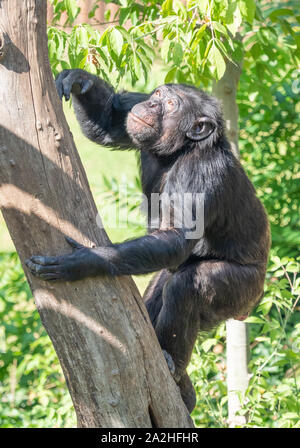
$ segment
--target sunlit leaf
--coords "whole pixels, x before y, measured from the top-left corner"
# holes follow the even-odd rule
[[[211,49],[210,49],[207,57],[211,64],[212,65],[213,73],[215,73],[217,79],[221,79],[225,72],[226,66],[225,62],[221,53],[216,46],[217,45],[212,45]]]

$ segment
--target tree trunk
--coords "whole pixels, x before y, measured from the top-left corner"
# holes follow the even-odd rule
[[[249,356],[248,327],[247,329],[247,323],[231,319],[226,322],[227,344],[226,343],[227,362],[227,377],[228,399],[228,419],[230,427],[239,426],[246,423],[246,417],[236,415],[241,408],[239,393],[244,393],[247,389],[249,378],[248,366]],[[227,136],[231,145],[232,150],[236,157],[239,158],[238,139],[238,108],[236,100],[236,96],[241,70],[241,66],[235,65],[227,59],[226,66],[226,70],[222,79],[213,85],[213,94],[222,102],[224,117],[226,122]]]
[[[100,1],[98,4],[98,8],[96,10],[95,14],[95,18],[98,22],[103,23],[104,21],[104,15],[106,7],[106,3],[105,5],[104,1]]]
[[[88,16],[91,9],[91,0],[79,0],[78,2],[78,6],[81,8],[80,13],[75,22],[76,24],[89,23],[90,21],[90,20]]]
[[[49,0],[47,0],[47,25],[50,26],[52,25],[54,14],[53,4],[51,4]]]
[[[67,234],[87,246],[108,244],[108,237],[96,224],[97,212],[84,171],[63,113],[61,104],[56,93],[47,55],[46,16],[47,1],[43,0],[0,0],[0,202],[4,217],[22,262],[43,323],[53,343],[61,364],[74,405],[80,427],[151,427],[154,422],[157,427],[192,427],[192,422],[181,399],[179,390],[171,377],[146,311],[136,287],[130,277],[89,279],[73,283],[54,283],[44,282],[31,276],[24,265],[24,259],[33,254],[62,254],[69,250],[64,238]]]
[[[248,362],[249,364],[249,348],[248,327],[247,323],[232,319],[231,319],[226,322],[226,335],[227,341],[226,345],[227,363],[227,377],[228,399],[228,419],[229,427],[242,426],[247,422],[246,416],[242,416],[236,415],[241,408],[240,394],[243,395],[248,387],[249,379]]]

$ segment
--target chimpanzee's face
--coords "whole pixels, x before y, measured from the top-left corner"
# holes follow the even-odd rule
[[[127,130],[129,135],[135,144],[144,149],[147,149],[160,154],[169,154],[174,152],[181,147],[187,140],[199,142],[210,138],[211,141],[215,140],[213,136],[218,134],[218,127],[222,127],[222,116],[217,101],[203,92],[195,88],[189,86],[188,85],[164,85],[156,89],[148,100],[135,105],[128,115],[127,122]]]

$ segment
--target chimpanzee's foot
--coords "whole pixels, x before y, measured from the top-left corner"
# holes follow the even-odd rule
[[[171,374],[175,380],[176,381],[175,377],[175,373],[176,367],[175,369],[175,364],[172,357],[167,351],[163,350],[162,351],[163,353],[168,366],[169,370]]]
[[[181,397],[187,408],[190,414],[192,412],[196,404],[196,394],[192,383],[187,373],[185,372],[180,376],[176,374],[176,369],[175,364],[171,355],[166,351],[162,350],[169,369],[172,376],[180,389]]]

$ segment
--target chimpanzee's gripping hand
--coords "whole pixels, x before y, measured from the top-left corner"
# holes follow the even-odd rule
[[[74,250],[73,253],[60,256],[33,256],[25,261],[26,264],[32,274],[44,280],[57,280],[74,281],[82,279],[89,276],[94,276],[109,273],[111,269],[111,265],[107,260],[105,256],[107,253],[111,253],[112,249],[108,248],[91,248],[83,246],[67,236],[66,240],[71,245]]]
[[[56,79],[56,86],[58,94],[61,100],[64,95],[67,102],[70,98],[71,93],[78,95],[83,95],[89,91],[94,85],[93,75],[92,75],[85,71],[80,69],[66,69],[59,74]]]

